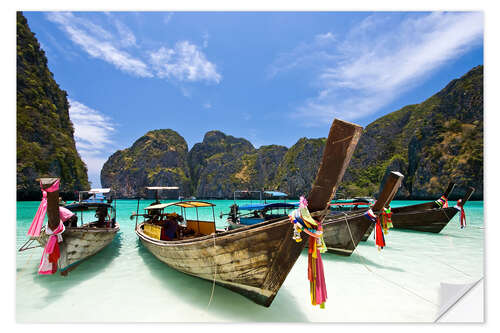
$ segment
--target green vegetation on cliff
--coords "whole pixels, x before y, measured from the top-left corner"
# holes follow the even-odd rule
[[[420,104],[408,106],[379,118],[366,127],[338,191],[346,196],[375,195],[388,172],[392,170],[399,171],[405,175],[403,184],[396,198],[428,199],[440,197],[450,180],[458,183],[454,197],[463,195],[469,185],[476,188],[475,198],[482,198],[483,192],[483,66],[478,66],[462,77],[449,83],[444,89]],[[249,141],[216,131],[207,132],[202,142],[195,144],[188,153],[184,139],[171,130],[150,132],[131,147],[113,154],[104,166],[101,175],[103,185],[122,189],[121,194],[129,197],[137,195],[139,188],[149,185],[182,185],[184,195],[194,195],[200,198],[231,198],[234,190],[281,190],[293,197],[308,193],[320,163],[326,138],[315,139],[301,138],[290,148],[275,145],[265,146],[255,149]],[[175,163],[167,162],[163,156],[170,151],[177,151]],[[164,133],[170,133],[168,143],[163,140]],[[165,173],[173,176],[165,179]]]
[[[354,154],[343,184],[349,195],[370,195],[377,192],[383,178],[391,170],[398,170],[405,175],[403,186],[398,193],[398,198],[426,199],[440,195],[450,181],[454,181],[459,185],[454,192],[455,196],[462,196],[469,185],[476,189],[474,198],[482,198],[483,194],[483,66],[477,66],[459,79],[451,81],[444,89],[420,104],[408,106],[380,118],[366,127]]]
[[[48,67],[45,53],[41,48],[22,13],[18,11],[17,16],[17,135],[17,194],[18,200],[32,200],[41,198],[41,193],[36,178],[43,176],[56,176],[61,178],[61,194],[66,197],[72,196],[75,190],[82,190],[89,189],[87,170],[76,149],[73,135],[74,129],[69,117],[69,108],[66,91],[60,89]]]
[[[163,129],[150,131],[139,139],[129,148],[115,152],[104,164],[101,173],[101,184],[105,187],[111,187],[119,197],[134,197],[138,195],[152,195],[143,190],[147,186],[179,186],[181,194],[190,193],[190,172],[187,163],[187,144],[183,137],[171,129]],[[163,193],[168,196],[178,195],[174,193]]]

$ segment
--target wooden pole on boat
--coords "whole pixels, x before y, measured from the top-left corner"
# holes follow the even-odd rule
[[[48,226],[51,230],[55,230],[59,226],[60,220],[59,207],[58,203],[59,195],[59,190],[51,192],[47,192],[47,206]],[[43,188],[46,189],[53,185],[59,178],[41,178],[40,180]]]
[[[342,179],[346,169],[351,159],[352,155],[362,133],[362,127],[358,125],[337,119],[335,119],[332,124],[323,153],[322,161],[317,172],[315,180],[307,198],[309,211],[326,211],[328,206],[335,194],[336,190]]]
[[[400,172],[391,171],[377,200],[373,206],[371,211],[376,212],[381,210],[385,207],[387,207],[395,196],[399,188],[404,177]]]
[[[464,196],[462,200],[462,205],[466,205],[465,204],[470,198],[474,192],[476,190],[472,187],[469,187],[468,190]]]
[[[140,197],[138,197],[137,209],[136,214],[136,218],[135,229],[137,229],[138,219],[139,213]]]
[[[445,198],[449,198],[449,196],[453,190],[456,185],[454,182],[450,182],[446,190],[443,195]]]

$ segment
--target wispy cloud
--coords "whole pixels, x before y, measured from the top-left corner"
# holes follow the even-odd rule
[[[164,16],[163,21],[166,24],[168,24],[171,20],[173,16],[174,13],[170,12],[171,13],[168,13]]]
[[[124,47],[135,46],[136,46],[136,38],[133,32],[124,24],[120,21],[118,20],[114,20],[114,23],[119,34],[121,43]]]
[[[212,104],[210,102],[206,102],[203,104],[203,108],[208,109],[212,108]]]
[[[111,24],[107,29],[95,23],[88,18],[68,12],[52,12],[46,14],[47,19],[57,24],[60,29],[65,32],[69,39],[85,51],[91,57],[103,60],[124,72],[138,77],[167,79],[172,81],[185,82],[196,82],[200,81],[211,82],[218,84],[222,78],[221,74],[217,71],[215,64],[207,59],[200,47],[190,41],[184,40],[176,42],[173,47],[163,46],[154,51],[141,47],[139,39],[127,25],[110,13],[104,13]],[[203,48],[208,47],[208,32],[203,37]],[[164,16],[166,24],[172,18],[173,12]]]
[[[89,174],[95,175],[99,175],[102,167],[113,147],[112,135],[115,130],[113,122],[110,118],[104,115],[100,112],[85,105],[75,100],[69,99],[70,107],[69,111],[71,120],[73,124],[75,131],[74,135],[77,149],[88,168]]]
[[[161,78],[174,78],[180,81],[205,81],[219,83],[222,77],[217,71],[215,64],[207,60],[204,54],[196,45],[186,41],[176,42],[174,48],[161,47],[160,49],[150,54],[151,62],[157,76]]]
[[[86,19],[81,18],[76,16],[71,13],[61,12],[47,13],[47,18],[51,21],[58,24],[60,28],[64,31],[73,42],[79,46],[92,57],[101,59],[113,65],[117,68],[127,73],[142,77],[152,77],[153,75],[149,70],[146,64],[140,60],[132,56],[128,53],[118,48],[113,42],[114,38],[110,32]]]
[[[305,116],[318,118],[329,123],[334,116],[341,116],[345,119],[354,120],[373,114],[392,101],[401,93],[421,83],[424,78],[444,64],[460,56],[472,47],[476,46],[482,41],[483,31],[483,16],[481,12],[455,13],[434,12],[426,15],[413,15],[395,24],[389,15],[373,15],[366,18],[341,38],[336,38],[329,33],[315,36],[311,43],[303,43],[290,52],[279,56],[270,68],[271,77],[285,71],[308,66],[315,69],[314,85],[319,89],[317,95],[305,101],[303,105],[299,106],[294,116]]]

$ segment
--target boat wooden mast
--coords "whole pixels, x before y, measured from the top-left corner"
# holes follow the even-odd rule
[[[373,204],[372,211],[377,212],[388,206],[393,199],[397,192],[399,188],[404,177],[400,172],[391,171],[384,185],[383,189],[374,205]]]
[[[450,182],[447,189],[446,190],[443,195],[444,197],[449,198],[450,193],[451,193],[456,185],[456,183],[452,182]]]
[[[469,187],[468,190],[464,196],[462,200],[462,205],[466,205],[465,204],[470,198],[474,192],[476,190],[472,187]]]
[[[59,225],[60,221],[59,208],[58,201],[59,203],[59,189],[52,192],[47,192],[47,206],[48,226],[51,230],[55,230]],[[59,178],[39,178],[43,188],[44,189],[48,188],[54,184]]]
[[[346,169],[350,162],[352,155],[362,133],[362,127],[358,125],[337,119],[335,119],[331,127],[324,150],[321,164],[320,165],[314,182],[308,196],[308,208],[310,212],[323,211],[325,216],[328,209],[328,205],[334,197],[336,190],[342,179]]]

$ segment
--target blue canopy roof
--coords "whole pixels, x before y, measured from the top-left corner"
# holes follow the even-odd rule
[[[239,207],[240,210],[261,210],[265,209],[282,208],[293,208],[297,207],[297,204],[289,203],[271,203],[267,204],[262,204],[244,205]]]
[[[289,196],[285,193],[276,191],[264,191],[264,193],[275,197],[284,197]]]

